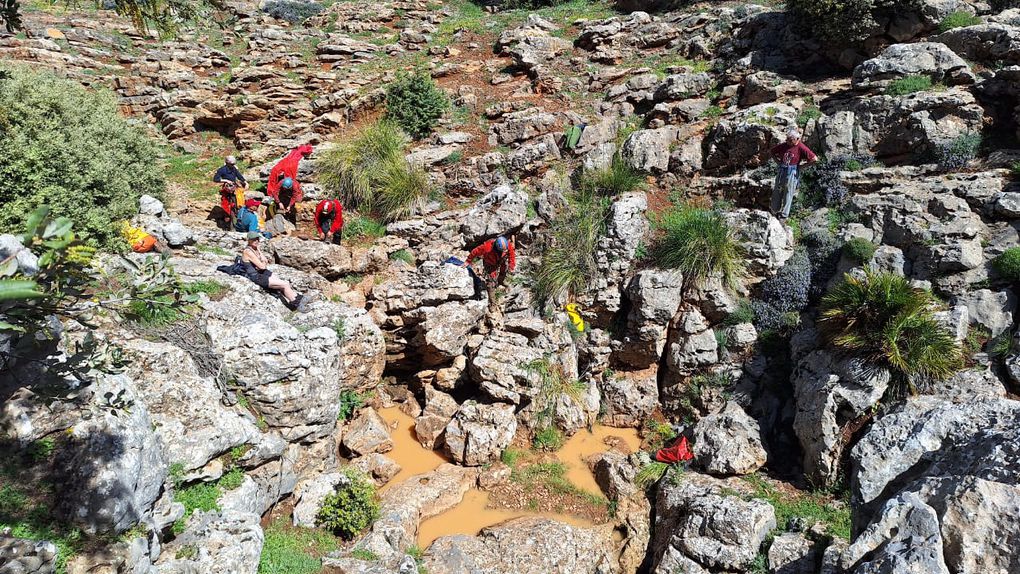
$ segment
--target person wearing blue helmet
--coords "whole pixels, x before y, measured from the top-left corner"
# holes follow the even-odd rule
[[[509,239],[501,235],[483,243],[472,250],[462,266],[467,267],[476,259],[482,259],[484,276],[488,298],[489,311],[496,310],[495,297],[496,288],[503,283],[507,274],[514,271],[516,266],[515,239],[512,235]]]

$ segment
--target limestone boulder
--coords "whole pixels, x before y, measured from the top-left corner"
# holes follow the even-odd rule
[[[736,402],[728,401],[721,412],[710,414],[700,419],[695,426],[693,432],[693,454],[698,465],[710,474],[723,476],[748,474],[757,470],[766,463],[767,454],[762,444],[758,422],[751,418]]]
[[[460,407],[445,429],[444,450],[451,460],[467,466],[480,466],[498,459],[506,447],[510,444],[517,429],[517,421],[513,405],[505,404],[482,404],[469,400]]]

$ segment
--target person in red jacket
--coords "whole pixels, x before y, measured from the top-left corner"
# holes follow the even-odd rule
[[[341,235],[343,224],[343,207],[340,201],[336,199],[330,199],[326,200],[321,200],[317,205],[315,210],[314,219],[315,226],[317,233],[321,235],[320,239],[325,242],[329,236],[332,235],[332,242],[338,246],[341,242]]]
[[[305,144],[293,149],[271,169],[267,186],[267,194],[275,200],[283,213],[291,214],[295,204],[302,200],[302,192],[298,178],[298,172],[300,161],[313,153],[313,146]]]
[[[475,260],[480,258],[483,263],[484,276],[488,298],[488,306],[490,311],[496,310],[495,297],[496,288],[503,283],[507,274],[514,271],[516,265],[515,246],[515,238],[511,236],[509,240],[502,235],[483,243],[471,251],[467,259],[462,266],[467,267]]]
[[[804,163],[810,164],[817,161],[817,155],[801,141],[801,133],[795,128],[791,128],[787,133],[786,141],[770,149],[770,157],[778,165],[778,171],[771,200],[771,212],[781,219],[785,220],[789,217],[794,197],[797,191],[800,177],[800,166]]]

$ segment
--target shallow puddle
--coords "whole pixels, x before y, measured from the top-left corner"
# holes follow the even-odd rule
[[[576,526],[589,527],[594,524],[575,516],[564,514],[528,512],[488,508],[489,493],[472,488],[465,495],[462,502],[455,507],[439,515],[424,521],[419,527],[418,540],[418,547],[425,550],[435,540],[441,537],[458,534],[476,535],[484,528],[524,516],[543,516]]]
[[[379,490],[384,492],[389,486],[399,484],[414,475],[430,472],[448,460],[437,451],[431,451],[424,448],[418,441],[414,430],[415,420],[395,406],[378,410],[379,415],[390,425],[394,449],[384,454],[401,466],[401,470],[396,476]],[[392,428],[395,423],[397,428]]]
[[[617,450],[629,453],[640,449],[641,440],[637,429],[616,428],[596,425],[590,433],[587,429],[582,429],[569,438],[561,449],[554,454],[567,468],[566,478],[577,487],[594,494],[601,494],[601,490],[588,466],[587,461],[591,456],[610,450],[612,444],[621,443]]]

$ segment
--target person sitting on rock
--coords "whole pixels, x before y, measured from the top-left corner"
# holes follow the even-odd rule
[[[167,254],[171,253],[170,249],[166,245],[153,235],[138,227],[131,226],[126,220],[122,226],[122,235],[131,247],[132,251],[136,253],[147,253],[155,250],[162,254]]]
[[[495,296],[497,287],[503,283],[507,274],[514,271],[516,265],[515,244],[515,236],[508,239],[501,235],[486,241],[472,250],[462,266],[467,267],[475,260],[481,258],[483,263],[484,278],[488,297],[488,307],[490,312],[496,310]]]
[[[269,232],[262,232],[260,224],[260,219],[257,211],[261,203],[259,199],[250,199],[245,202],[244,207],[238,212],[235,226],[235,230],[241,232],[261,232],[268,238],[272,236]]]
[[[280,209],[286,214],[292,214],[293,206],[302,199],[302,192],[298,177],[300,161],[312,154],[314,148],[310,145],[303,145],[294,149],[271,169],[267,186],[267,194],[278,202]]]
[[[269,261],[260,248],[262,234],[257,231],[247,232],[247,245],[243,251],[241,258],[245,268],[245,274],[250,280],[264,289],[281,292],[285,300],[287,307],[293,310],[297,310],[304,299],[303,295],[297,293],[289,283],[275,277],[268,268]]]
[[[332,242],[337,245],[341,244],[341,239],[343,223],[343,207],[340,201],[336,199],[324,199],[317,204],[314,217],[315,228],[320,240],[327,241],[330,235],[332,236]]]
[[[801,133],[795,128],[791,128],[787,133],[787,138],[785,142],[771,148],[770,153],[771,158],[778,164],[778,172],[771,201],[771,212],[782,219],[789,218],[794,196],[797,190],[799,179],[799,166],[805,162],[809,164],[816,162],[818,157],[801,140]]]

